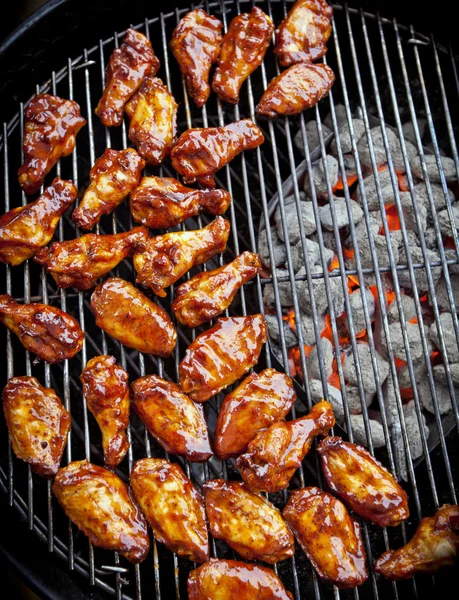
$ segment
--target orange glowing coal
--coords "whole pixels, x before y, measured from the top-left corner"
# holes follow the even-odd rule
[[[401,229],[401,225],[396,205],[392,204],[393,205],[386,205],[385,210],[388,226],[389,231],[396,231]],[[382,225],[379,231],[379,235],[384,235],[384,229]]]
[[[338,181],[332,189],[333,193],[344,190],[344,184],[341,176],[340,174]],[[346,179],[347,183],[347,188],[349,189],[357,180],[358,179],[357,174],[352,174],[354,175],[348,175]]]

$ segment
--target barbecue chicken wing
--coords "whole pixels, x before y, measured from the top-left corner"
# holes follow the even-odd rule
[[[168,228],[175,227],[190,217],[196,216],[203,212],[216,216],[225,213],[231,201],[231,194],[223,189],[205,190],[197,190],[183,186],[180,182],[173,178],[143,177],[139,185],[130,195],[130,207],[132,216],[135,220],[152,229]]]
[[[86,120],[81,117],[79,105],[75,102],[46,94],[41,94],[32,98],[25,112],[25,117],[23,145],[24,162],[18,172],[19,184],[27,194],[33,194],[42,186],[45,177],[60,158],[70,155],[75,148],[76,136],[82,127],[86,124]]]
[[[254,278],[262,269],[261,260],[257,254],[246,251],[240,255],[230,263],[211,271],[199,273],[186,282],[180,285],[176,290],[172,309],[177,319],[180,323],[189,327],[197,327],[223,313],[231,304],[238,290],[248,281]]]
[[[455,565],[459,551],[459,505],[443,505],[433,517],[423,518],[412,539],[405,545],[397,550],[386,551],[374,564],[375,571],[392,580],[406,579],[421,574],[432,574],[441,568]]]
[[[277,508],[265,499],[249,490],[243,483],[235,482],[228,482],[222,479],[205,482],[203,488],[206,510],[210,531],[213,537],[227,542],[230,547],[247,560],[258,560],[272,564],[294,555],[294,539],[290,531]]]
[[[368,572],[366,566],[366,558],[360,525],[349,514],[345,507],[338,499],[316,487],[309,487],[292,491],[289,500],[282,513],[303,550],[320,576],[326,581],[335,585],[340,588],[356,587],[364,583],[368,578]]]
[[[202,230],[173,232],[152,238],[134,255],[134,266],[137,272],[136,282],[146,287],[150,287],[157,296],[166,297],[165,289],[174,283],[193,267],[204,263],[217,254],[225,251],[230,229],[230,223],[222,217],[218,217]]]
[[[133,94],[137,91],[146,75],[154,76],[159,69],[160,63],[158,59],[154,54],[150,41],[142,34],[133,29],[129,28],[121,45],[112,52],[105,75],[105,88],[95,112],[103,124],[108,127],[121,125],[125,106]]]
[[[278,58],[280,64],[285,67],[298,63],[309,63],[317,60],[327,53],[327,42],[331,34],[331,19],[334,11],[325,0],[297,0],[285,19],[281,23],[276,32],[276,42],[274,51]]]
[[[232,560],[212,559],[197,569],[190,572],[187,583],[189,600],[233,600],[237,598],[241,600],[293,600],[293,596],[287,591],[274,571],[266,567]]]
[[[84,335],[77,321],[67,313],[55,307],[38,303],[18,304],[9,294],[0,295],[0,322],[16,335],[26,349],[48,363],[56,363],[73,357],[82,348]]]
[[[17,457],[29,463],[33,472],[44,477],[53,477],[58,472],[71,424],[70,416],[53,389],[42,387],[35,377],[23,376],[10,379],[3,391],[3,409],[13,450]]]
[[[104,468],[83,460],[73,462],[58,472],[53,485],[53,491],[66,514],[73,522],[90,540],[94,546],[119,552],[131,562],[138,563],[145,559],[149,551],[149,540],[146,521],[142,513],[133,500],[132,493],[126,484],[114,473]]]
[[[149,353],[165,358],[171,354],[176,344],[177,334],[166,311],[153,302],[131,284],[119,278],[112,277],[97,286],[91,297],[91,307],[96,318],[96,325],[123,344],[140,352]]]
[[[130,480],[134,496],[153,530],[156,539],[165,545],[167,549],[198,563],[206,562],[209,558],[209,545],[203,498],[177,464],[173,464],[164,459],[156,458],[145,458],[136,462],[131,473]]]
[[[103,215],[110,214],[136,186],[139,182],[142,170],[145,166],[145,162],[134,149],[130,148],[121,151],[107,149],[96,161],[90,172],[91,183],[85,192],[79,206],[73,211],[72,218],[83,230],[92,230]]]
[[[175,454],[183,455],[189,460],[195,462],[203,462],[212,456],[207,427],[202,408],[191,401],[180,389],[176,384],[166,381],[155,375],[149,375],[140,378],[132,383],[133,396],[132,401],[132,407],[150,433],[163,447],[166,451]]]
[[[313,106],[327,96],[335,80],[335,76],[332,70],[328,65],[320,64],[308,64],[300,63],[293,66],[271,80],[259,103],[256,108],[258,114],[272,118],[282,115],[292,115],[297,114]]]
[[[102,444],[104,452],[104,462],[107,468],[114,469],[121,462],[129,448],[129,442],[125,431],[129,423],[130,397],[127,372],[123,368],[116,364],[116,357],[100,355],[93,358],[89,361],[80,376],[84,394],[88,408],[94,416],[102,433]]]
[[[236,464],[244,481],[255,491],[276,492],[288,487],[290,480],[309,451],[316,436],[327,434],[330,428],[334,426],[335,420],[331,404],[325,401],[321,401],[312,407],[310,413],[306,416],[292,421],[274,423],[268,428],[258,433],[248,446],[247,452],[237,459]]]
[[[241,377],[257,363],[262,347],[267,340],[267,328],[263,315],[257,314],[243,317],[220,318],[213,327],[199,335],[188,348],[184,357],[179,366],[179,381],[181,389],[196,402],[204,402]]]
[[[172,166],[183,178],[185,183],[192,183],[196,181],[206,187],[215,187],[214,174],[232,160],[242,151],[256,148],[264,142],[264,137],[260,129],[249,119],[245,119],[222,127],[198,128],[190,129],[181,135],[172,148],[171,155]]]
[[[69,206],[74,202],[78,195],[78,191],[72,182],[56,178],[37,200],[26,205],[14,209],[0,217],[0,261],[15,266],[20,264],[35,254],[52,239],[60,218]]]
[[[328,437],[318,445],[317,450],[320,456],[322,468],[327,484],[331,491],[337,495],[356,513],[382,527],[397,525],[409,517],[408,500],[407,495],[394,478],[365,448],[345,441],[338,437]]]
[[[188,92],[198,107],[204,106],[210,94],[209,77],[210,68],[217,60],[220,53],[222,38],[221,34],[222,22],[215,17],[207,14],[203,9],[199,8],[187,13],[180,21],[172,34],[171,47],[173,53],[185,78]]]
[[[296,394],[290,377],[271,368],[267,368],[259,374],[254,372],[250,375],[234,390],[225,397],[217,421],[214,444],[216,454],[222,459],[238,456],[244,452],[260,430],[267,428],[274,422],[282,420],[290,410],[296,399]]]

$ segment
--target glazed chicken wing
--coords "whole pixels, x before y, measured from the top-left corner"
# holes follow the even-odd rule
[[[84,460],[73,462],[58,472],[52,489],[65,513],[73,522],[90,540],[93,545],[105,549],[117,551],[133,563],[139,563],[145,559],[149,551],[149,540],[146,521],[142,513],[133,500],[131,491],[119,477],[109,470]]]
[[[11,378],[2,393],[3,409],[13,450],[17,457],[30,464],[33,472],[44,477],[54,477],[58,471],[71,425],[70,416],[53,389],[42,387],[35,377],[24,376]]]
[[[84,194],[80,204],[73,212],[72,218],[83,230],[92,230],[103,215],[110,214],[137,185],[140,179],[142,169],[145,167],[145,162],[134,149],[129,148],[122,151],[107,149],[96,161],[90,172],[90,178],[91,182]]]
[[[366,558],[360,525],[349,514],[345,507],[338,499],[316,487],[309,487],[292,491],[289,500],[282,513],[303,550],[320,576],[326,581],[335,585],[340,588],[356,587],[364,583],[368,578],[368,572],[366,566]]]
[[[217,419],[214,444],[216,454],[222,459],[238,456],[244,452],[260,430],[267,428],[274,422],[282,420],[290,410],[296,399],[296,394],[290,377],[271,368],[267,368],[259,374],[254,372],[250,375],[234,390],[225,397]]]
[[[258,433],[248,446],[247,452],[237,459],[236,464],[244,481],[255,491],[276,492],[288,487],[290,480],[311,448],[314,438],[320,435],[326,435],[336,422],[330,402],[322,401],[312,407],[310,413],[306,416],[292,421],[275,423],[268,428]]]
[[[388,471],[363,447],[344,441],[338,437],[327,437],[317,447],[325,479],[330,490],[341,498],[351,509],[362,517],[382,527],[395,526],[408,518],[409,514],[407,494]]]
[[[38,303],[18,304],[9,294],[0,295],[0,322],[16,335],[27,350],[37,355],[37,357],[51,364],[71,358],[82,349],[84,335],[77,321],[67,313],[55,307]]]
[[[206,103],[210,93],[209,74],[211,66],[216,62],[220,52],[222,38],[221,34],[222,22],[215,17],[207,14],[203,9],[199,8],[187,13],[180,21],[172,33],[171,48],[173,53],[185,78],[188,92],[198,107],[202,106]]]
[[[126,104],[140,86],[144,77],[148,74],[153,77],[159,69],[160,63],[158,59],[154,54],[150,41],[142,34],[133,29],[129,28],[121,45],[112,52],[105,76],[105,88],[102,96],[95,111],[96,115],[100,117],[103,124],[108,127],[121,125],[123,117],[123,112]]]
[[[146,287],[150,287],[157,296],[166,297],[165,289],[174,283],[193,267],[204,263],[217,254],[225,251],[230,229],[229,222],[222,217],[218,217],[202,230],[173,232],[152,238],[134,255],[134,266],[137,272],[136,282]]]
[[[179,381],[181,389],[196,402],[204,402],[241,377],[257,363],[262,347],[267,340],[267,328],[263,315],[257,314],[243,317],[220,318],[213,327],[199,335],[188,348],[184,357],[179,366]]]
[[[256,70],[261,63],[269,46],[274,28],[271,18],[258,7],[253,7],[251,13],[240,14],[231,21],[228,31],[224,37],[217,67],[213,79],[212,88],[221,100],[234,104],[238,104],[240,89],[245,80]]]
[[[130,207],[133,218],[147,227],[154,229],[175,227],[190,217],[196,216],[203,212],[216,216],[225,213],[231,201],[231,194],[223,189],[205,190],[197,190],[183,186],[177,179],[156,177],[142,177],[139,186],[130,194]]]
[[[140,352],[149,353],[166,358],[171,354],[176,344],[177,335],[172,323],[166,311],[154,303],[131,284],[119,278],[112,277],[97,286],[91,297],[91,307],[96,319],[96,325],[123,344]]]
[[[15,266],[20,264],[32,256],[52,239],[60,218],[69,206],[74,202],[78,195],[78,191],[72,182],[56,178],[37,200],[26,205],[14,209],[0,217],[0,261]]]
[[[182,393],[178,386],[155,375],[150,375],[139,378],[132,383],[133,396],[132,401],[132,407],[149,432],[164,448],[168,452],[185,456],[189,460],[195,462],[203,462],[212,456],[207,427],[202,408],[191,401],[189,397]]]
[[[177,319],[180,323],[189,327],[197,327],[223,313],[230,305],[239,289],[248,281],[254,278],[260,271],[262,267],[261,260],[257,254],[246,251],[240,255],[230,263],[211,271],[199,273],[177,288],[175,294],[175,299],[172,305],[172,309]]]
[[[181,135],[172,148],[171,155],[172,166],[183,178],[185,183],[192,183],[196,181],[206,187],[215,187],[214,174],[232,160],[242,151],[256,148],[264,142],[264,137],[260,129],[249,119],[245,119],[222,127],[198,128],[190,129]]]
[[[86,124],[86,120],[81,117],[79,105],[75,102],[46,94],[41,94],[32,98],[25,112],[25,118],[23,144],[24,163],[20,168],[18,173],[19,183],[24,191],[28,194],[33,194],[42,186],[45,177],[60,158],[70,155],[75,148],[76,136],[82,127]]]
[[[455,565],[459,551],[459,505],[443,505],[433,517],[423,518],[412,539],[405,545],[397,550],[386,551],[374,564],[375,571],[392,580],[406,579],[422,574],[432,574],[441,568]]]
[[[131,473],[130,481],[134,495],[153,530],[156,539],[165,545],[167,549],[198,563],[206,562],[209,558],[209,545],[203,498],[177,464],[173,464],[164,459],[154,458],[146,458],[136,462]]]
[[[290,531],[277,508],[265,499],[249,490],[242,482],[228,482],[222,479],[207,481],[203,486],[206,510],[210,531],[213,537],[227,542],[229,546],[244,558],[250,560],[258,560],[272,564],[294,555],[294,539]]]

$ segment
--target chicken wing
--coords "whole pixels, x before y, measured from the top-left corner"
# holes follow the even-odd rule
[[[234,104],[238,104],[240,89],[245,80],[257,69],[263,60],[270,43],[274,29],[273,20],[258,7],[253,7],[251,13],[238,14],[231,22],[228,31],[223,39],[222,46],[212,84],[212,88],[221,100]]]
[[[216,454],[222,459],[238,456],[244,452],[260,430],[267,428],[274,422],[282,420],[290,410],[296,399],[296,394],[290,377],[271,368],[267,368],[259,374],[254,372],[250,375],[234,390],[225,397],[217,420],[214,444]]]
[[[277,575],[269,568],[253,564],[230,560],[212,559],[200,567],[190,572],[187,583],[189,600],[208,600],[212,599],[225,600],[233,600],[237,598],[245,600],[293,600],[292,594],[286,590]]]
[[[172,148],[171,155],[172,166],[183,178],[185,183],[192,183],[196,181],[206,187],[215,187],[214,174],[232,160],[242,151],[256,148],[264,142],[264,137],[260,129],[248,118],[222,127],[198,128],[190,129],[181,135]]]
[[[121,125],[125,106],[131,97],[138,89],[147,73],[153,77],[158,71],[160,63],[153,51],[150,41],[141,33],[129,27],[121,45],[112,52],[105,76],[105,88],[102,96],[95,111],[104,125],[108,127]]]
[[[397,525],[408,518],[409,514],[407,494],[388,471],[363,447],[344,441],[338,437],[327,437],[318,445],[317,450],[320,456],[322,468],[327,484],[331,491],[340,497],[351,509],[362,517],[382,527]]]
[[[423,518],[412,539],[405,545],[397,550],[386,551],[375,563],[374,567],[375,571],[392,580],[406,579],[421,574],[432,574],[441,568],[455,565],[459,551],[459,505],[443,505],[433,517]]]
[[[327,96],[335,80],[335,76],[331,68],[324,64],[310,64],[300,63],[293,66],[271,80],[259,103],[256,108],[258,114],[272,118],[282,115],[295,115],[313,106]]]
[[[146,458],[136,462],[131,473],[130,481],[134,495],[139,505],[153,530],[156,539],[165,545],[167,549],[198,563],[206,562],[209,558],[209,548],[207,528],[203,498],[185,475],[179,465],[171,463],[164,459],[156,458]]]
[[[292,491],[282,514],[293,531],[298,542],[320,576],[326,581],[335,585],[340,588],[356,587],[364,583],[368,578],[368,573],[366,565],[366,558],[360,525],[349,514],[345,507],[338,499],[316,487],[309,487]]]
[[[18,304],[9,294],[0,295],[0,322],[16,335],[27,350],[37,355],[37,357],[51,364],[71,358],[82,349],[84,335],[77,321],[67,313],[55,307],[38,303]]]
[[[143,81],[139,89],[133,96],[126,106],[126,112],[130,119],[129,138],[135,145],[140,156],[145,159],[147,163],[157,167],[169,153],[176,135],[176,125],[177,105],[175,100],[161,80],[148,74]]]
[[[249,490],[242,482],[228,482],[222,479],[216,479],[204,483],[203,488],[207,516],[211,533],[214,538],[221,539],[227,542],[229,546],[244,558],[250,560],[258,560],[272,564],[294,555],[294,541],[293,536],[277,508],[265,499]]]
[[[79,206],[73,211],[72,218],[83,230],[92,230],[103,215],[110,214],[136,186],[139,182],[142,170],[145,166],[145,162],[134,149],[129,148],[122,151],[107,149],[96,161],[90,172],[90,178],[91,182],[84,195]]]
[[[37,253],[34,260],[45,268],[53,277],[59,287],[66,288],[73,286],[80,290],[87,290],[93,287],[98,279],[110,272],[124,259],[133,255],[140,243],[145,243],[149,237],[148,230],[143,227],[137,227],[128,232],[112,235],[87,234],[73,240],[53,243],[51,247],[44,248]]]
[[[32,98],[25,112],[25,117],[23,145],[24,162],[18,172],[19,184],[27,194],[33,194],[42,186],[45,177],[60,158],[70,155],[74,149],[78,132],[86,124],[86,120],[81,117],[79,105],[75,102],[46,94],[41,94]]]
[[[333,10],[325,0],[297,0],[285,19],[281,23],[276,31],[276,41],[274,52],[277,56],[280,64],[285,67],[298,63],[309,63],[317,60],[326,54],[327,50],[326,44],[332,32],[331,21]]]
[[[36,378],[27,376],[11,378],[2,393],[4,415],[8,429],[13,450],[16,456],[30,465],[33,472],[44,477],[54,477],[58,471],[71,425],[70,416],[53,389],[42,387]]]
[[[52,489],[65,513],[90,540],[94,546],[119,552],[131,562],[138,563],[144,560],[148,554],[150,545],[145,517],[133,500],[131,489],[114,473],[102,467],[92,464],[86,460],[73,462],[59,471],[55,479]]]
[[[0,217],[0,261],[15,266],[20,264],[32,256],[52,239],[60,218],[69,206],[74,202],[78,195],[78,191],[72,182],[56,178],[37,200],[26,205],[13,209]]]
[[[129,423],[130,397],[127,372],[121,366],[117,365],[115,357],[101,355],[90,359],[80,376],[84,394],[88,408],[94,416],[102,433],[102,444],[104,452],[104,463],[108,468],[113,469],[121,462],[129,448],[129,442],[125,431]]]
[[[172,305],[172,309],[177,319],[180,323],[189,327],[197,327],[223,313],[231,304],[238,290],[248,281],[254,278],[262,269],[262,264],[258,254],[246,251],[238,256],[230,263],[211,271],[199,273],[178,287],[175,292],[175,299]]]
[[[151,238],[139,250],[134,256],[134,266],[137,272],[136,282],[146,287],[150,287],[157,296],[166,297],[165,289],[174,283],[193,267],[204,263],[217,254],[225,251],[230,229],[230,223],[222,217],[218,217],[202,230],[174,232]]]
[[[173,53],[185,78],[188,92],[198,107],[204,106],[210,94],[209,77],[210,68],[217,60],[220,53],[222,38],[221,34],[222,22],[215,17],[207,14],[203,9],[199,8],[187,13],[180,21],[174,30],[170,45]]]
[[[96,325],[123,344],[140,352],[149,353],[165,358],[171,354],[176,344],[177,334],[167,312],[149,299],[131,284],[119,278],[112,277],[97,286],[91,297],[91,307],[96,318]]]
[[[173,178],[143,177],[139,185],[130,195],[130,207],[132,216],[135,220],[152,229],[168,228],[175,227],[190,217],[196,216],[203,212],[216,216],[224,213],[231,202],[231,194],[223,189],[205,190],[197,190],[183,186],[180,182]]]
[[[179,381],[181,389],[196,402],[204,402],[241,377],[257,363],[262,347],[267,340],[267,328],[263,315],[257,314],[243,317],[220,318],[213,327],[199,335],[188,348],[184,357],[179,366]]]
[[[294,474],[309,451],[316,436],[325,435],[335,423],[335,419],[331,404],[325,401],[321,401],[312,407],[310,413],[306,416],[292,421],[274,423],[268,428],[258,433],[248,446],[247,452],[237,459],[236,464],[244,481],[255,491],[276,492],[286,488]]]

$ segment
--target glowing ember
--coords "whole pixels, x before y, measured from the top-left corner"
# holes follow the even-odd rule
[[[401,229],[401,225],[397,210],[395,203],[391,205],[386,205],[385,210],[389,231],[396,231]],[[384,229],[382,225],[379,231],[379,235],[384,235]]]
[[[409,191],[409,187],[408,180],[404,172],[400,172],[396,171],[396,173],[398,181],[399,190],[403,192]]]
[[[343,254],[346,259],[351,260],[354,258],[355,254],[355,249],[351,248],[343,248]]]
[[[347,188],[349,189],[357,180],[358,179],[357,174],[353,174],[355,175],[348,175],[347,178]],[[344,186],[343,181],[341,176],[340,176],[337,183],[335,185],[332,189],[333,192],[344,190]]]
[[[335,254],[331,262],[328,270],[330,272],[337,268],[339,268],[339,261],[337,256]]]

